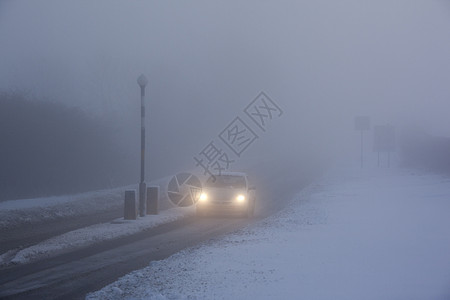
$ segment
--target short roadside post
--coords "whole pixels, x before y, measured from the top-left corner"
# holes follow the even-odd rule
[[[136,215],[136,194],[134,190],[129,190],[125,191],[124,211],[124,219],[127,220],[136,220],[137,216]]]
[[[137,81],[140,87],[141,95],[141,160],[140,173],[139,196],[139,216],[144,217],[146,213],[146,209],[145,207],[146,203],[145,198],[146,191],[145,176],[145,88],[148,82],[147,78],[142,74],[138,77]]]
[[[159,191],[159,187],[157,186],[147,187],[147,202],[146,204],[147,214],[153,215],[157,215],[158,213],[158,207]]]

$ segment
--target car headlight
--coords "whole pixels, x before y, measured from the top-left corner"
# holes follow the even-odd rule
[[[208,199],[208,197],[206,193],[201,193],[199,198],[199,202],[203,202],[203,203],[207,201]]]
[[[244,203],[245,201],[245,196],[241,194],[237,196],[236,199],[238,203]]]

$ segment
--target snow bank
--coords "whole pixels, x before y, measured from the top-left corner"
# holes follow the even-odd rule
[[[88,295],[87,299],[302,299],[450,299],[450,179],[445,177],[414,173],[410,171],[379,169],[364,170],[339,168],[332,171],[319,182],[302,191],[288,208],[256,225],[219,240],[182,251],[165,260],[153,262],[146,268],[131,273],[99,291]]]

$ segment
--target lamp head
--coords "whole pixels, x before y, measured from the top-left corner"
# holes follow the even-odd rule
[[[137,81],[140,87],[145,87],[147,85],[148,81],[145,75],[143,74],[142,74],[138,77]]]

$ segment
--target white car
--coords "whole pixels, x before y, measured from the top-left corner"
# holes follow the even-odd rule
[[[255,188],[249,186],[248,178],[245,173],[235,172],[222,172],[222,174],[210,176],[203,185],[202,191],[196,204],[197,216],[204,216],[210,213],[238,213],[244,216],[249,217],[253,216],[255,207]]]

